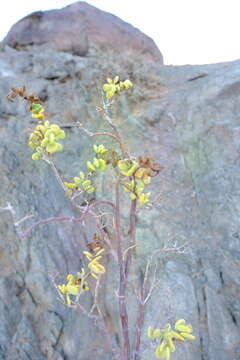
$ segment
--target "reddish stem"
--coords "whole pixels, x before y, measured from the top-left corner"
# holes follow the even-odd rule
[[[31,225],[26,231],[21,233],[21,237],[24,238],[28,236],[33,230],[36,227],[40,225],[46,224],[50,222],[58,222],[62,221],[75,222],[80,222],[82,221],[86,214],[84,213],[81,217],[77,218],[69,217],[53,217],[41,220]]]
[[[136,229],[136,210],[137,200],[135,199],[136,200],[132,200],[131,204],[130,217],[130,232],[129,249],[127,253],[127,257],[126,261],[125,272],[126,277],[127,277],[132,261],[133,252],[135,243]]]
[[[141,288],[140,294],[138,298],[139,303],[138,310],[137,320],[136,324],[135,341],[135,347],[134,360],[140,360],[140,352],[141,340],[141,336],[144,319],[145,311],[144,312],[145,302],[145,297],[147,284],[148,276],[148,268],[147,266],[145,273],[143,282]]]
[[[123,256],[123,249],[121,229],[120,218],[120,211],[119,188],[119,184],[116,184],[116,200],[115,223],[116,234],[117,246],[117,250],[120,278],[118,300],[119,298],[119,310],[122,329],[123,343],[122,360],[130,360],[130,345],[129,338],[128,317],[126,303],[126,285],[125,266]]]
[[[135,342],[135,347],[134,360],[140,360],[140,354],[141,336],[144,319],[144,304],[145,306],[144,299],[145,290],[144,286],[142,286],[139,300],[138,313],[136,325]]]
[[[112,202],[108,201],[97,201],[87,206],[83,207],[83,214],[79,217],[76,218],[72,217],[63,217],[65,216],[59,217],[53,217],[45,219],[40,220],[37,222],[33,224],[25,231],[21,233],[21,237],[23,238],[28,236],[33,230],[36,227],[40,225],[46,224],[50,222],[58,222],[62,221],[75,222],[80,222],[84,220],[85,216],[87,216],[89,213],[91,208],[92,208],[99,205],[110,205],[115,211],[115,206]]]

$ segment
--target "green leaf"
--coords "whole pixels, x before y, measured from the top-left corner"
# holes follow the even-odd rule
[[[94,192],[95,190],[96,189],[92,186],[89,186],[86,190],[87,194],[88,192],[89,194]]]
[[[112,86],[113,85],[108,84],[104,84],[103,87],[103,91],[106,92],[110,90]]]
[[[55,135],[52,133],[50,133],[48,138],[49,144],[54,144],[55,142]]]
[[[83,181],[85,177],[85,174],[81,171],[79,172],[79,176],[81,180],[82,181]]]
[[[132,176],[138,167],[138,163],[135,161],[128,159],[118,160],[118,167],[123,175],[128,176]]]
[[[98,159],[96,158],[94,158],[93,161],[94,166],[97,168],[99,168],[99,164],[100,164]]]
[[[86,180],[82,182],[82,185],[85,190],[91,185],[91,180]]]
[[[87,166],[90,171],[94,171],[95,173],[96,169],[90,161],[87,161]]]
[[[155,329],[154,329],[153,333],[153,337],[156,338],[161,338],[162,336],[162,334],[159,328]]]
[[[32,160],[39,160],[41,158],[41,154],[37,153],[33,153],[32,156]]]
[[[115,84],[118,83],[120,78],[118,77],[120,76],[115,76],[113,81]]]
[[[125,89],[128,89],[133,86],[132,82],[128,79],[127,79],[123,82]]]
[[[106,163],[104,159],[98,159],[98,163],[99,163],[98,169],[103,172],[103,170],[104,172],[107,166]]]
[[[79,185],[81,183],[81,179],[78,177],[74,177],[74,180],[75,184]]]
[[[61,130],[55,135],[57,140],[64,139],[65,138],[65,134],[64,130]]]
[[[46,151],[50,153],[53,153],[59,151],[59,147],[57,146],[60,144],[55,143],[53,144],[48,144],[46,147]]]
[[[31,108],[31,112],[34,114],[38,114],[42,111],[44,111],[44,109],[42,105],[40,104],[33,104]]]

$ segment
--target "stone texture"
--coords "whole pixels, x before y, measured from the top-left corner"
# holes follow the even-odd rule
[[[29,219],[25,225],[30,225],[32,221],[52,216],[72,216],[77,214],[64,196],[49,168],[45,164],[31,161],[31,152],[26,145],[25,129],[34,126],[22,102],[6,103],[5,96],[11,87],[26,84],[29,91],[37,91],[44,102],[49,118],[64,126],[67,135],[64,152],[56,154],[56,163],[66,177],[75,175],[83,165],[85,157],[89,156],[91,140],[75,126],[78,120],[91,130],[103,129],[102,115],[94,110],[99,103],[99,94],[96,89],[108,75],[119,74],[122,78],[130,77],[134,84],[134,90],[127,96],[123,95],[113,109],[113,114],[122,126],[133,153],[153,156],[165,167],[161,175],[153,180],[152,193],[163,194],[162,199],[153,210],[140,209],[138,213],[137,260],[139,279],[143,273],[147,256],[160,247],[187,243],[187,252],[181,255],[165,254],[157,258],[159,284],[147,306],[142,343],[147,347],[146,330],[149,324],[162,326],[167,322],[183,317],[193,325],[197,340],[191,345],[179,345],[172,358],[176,360],[239,360],[240,289],[239,266],[240,249],[239,220],[239,172],[240,130],[239,125],[240,103],[240,61],[200,66],[161,66],[161,61],[132,49],[120,54],[111,44],[111,56],[103,50],[100,57],[80,56],[40,43],[16,49],[6,45],[0,53],[0,75],[1,85],[0,110],[0,200],[0,206],[5,207],[9,201],[15,210],[14,219],[9,211],[1,210],[0,225],[0,359],[17,360],[59,360],[112,359],[104,344],[103,336],[85,316],[78,312],[64,307],[57,300],[57,295],[51,280],[56,276],[78,271],[81,266],[81,251],[94,230],[94,224],[86,222],[85,227],[75,224],[63,223],[43,225],[34,231],[29,238],[20,239],[12,223],[28,214],[34,215],[36,219]],[[117,341],[118,325],[115,304],[116,268],[110,261],[101,299],[108,321],[112,323],[113,338]],[[100,192],[109,197],[109,182],[103,181],[99,185]],[[142,359],[154,359],[153,349],[145,349],[142,354]],[[131,321],[135,315],[133,296],[129,292]],[[91,299],[84,295],[82,302],[87,307],[91,307]],[[88,11],[98,11],[82,3],[73,6],[85,6]],[[122,209],[127,209],[127,198],[123,198]]]

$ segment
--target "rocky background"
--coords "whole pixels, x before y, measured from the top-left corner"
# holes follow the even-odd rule
[[[0,290],[0,360],[61,360],[112,359],[108,349],[103,346],[103,336],[85,316],[75,310],[64,307],[58,300],[52,281],[53,276],[77,272],[81,266],[81,251],[94,230],[91,222],[82,227],[67,223],[53,223],[39,227],[28,238],[20,239],[13,224],[28,214],[36,217],[23,223],[24,228],[34,221],[53,216],[76,215],[46,163],[31,161],[31,151],[27,146],[26,128],[32,128],[33,124],[25,105],[18,101],[13,104],[6,101],[9,89],[25,84],[29,92],[36,91],[46,107],[49,118],[64,127],[67,135],[64,152],[55,155],[56,163],[65,177],[75,176],[83,165],[85,157],[90,155],[92,140],[75,125],[78,120],[91,131],[104,128],[101,113],[96,112],[95,106],[100,104],[99,88],[106,77],[118,74],[123,78],[131,78],[135,90],[122,96],[113,109],[114,118],[121,124],[132,151],[139,155],[154,156],[164,167],[160,177],[153,180],[152,191],[156,197],[160,194],[160,200],[152,210],[144,208],[138,211],[137,254],[139,275],[144,271],[147,256],[159,247],[188,244],[184,254],[166,254],[158,258],[157,276],[159,284],[147,306],[143,335],[142,359],[154,359],[153,349],[147,348],[146,330],[148,325],[162,326],[168,321],[184,318],[192,324],[197,340],[192,344],[178,345],[176,353],[172,354],[173,360],[240,360],[240,306],[239,293],[240,231],[239,227],[240,179],[240,61],[198,66],[163,66],[162,56],[152,40],[130,25],[83,2],[79,2],[60,10],[32,13],[14,25],[1,45],[0,60],[0,157],[0,215]],[[109,263],[109,270],[102,294],[106,317],[112,324],[113,339],[118,340],[117,314],[114,305],[116,298],[114,291],[116,283],[113,264]],[[109,196],[110,184],[103,180],[99,186],[101,192]],[[132,293],[129,293],[130,313],[133,322],[135,310]],[[87,296],[82,300],[86,306],[91,306]],[[4,209],[10,203],[15,213]],[[123,205],[127,207],[127,197]]]

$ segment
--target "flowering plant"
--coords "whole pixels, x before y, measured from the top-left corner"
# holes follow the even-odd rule
[[[53,221],[63,221],[82,222],[88,214],[96,220],[96,232],[93,239],[82,252],[85,260],[80,271],[75,274],[70,273],[66,275],[66,282],[61,284],[55,284],[59,297],[64,305],[79,309],[91,319],[94,315],[95,322],[100,324],[106,336],[107,341],[112,350],[115,360],[140,360],[142,352],[142,332],[146,303],[157,284],[155,280],[151,283],[149,276],[149,270],[154,256],[161,252],[161,248],[153,254],[148,261],[142,283],[139,290],[133,278],[131,283],[138,309],[137,313],[135,333],[135,342],[131,340],[127,302],[127,286],[129,282],[129,275],[134,269],[133,259],[135,255],[136,241],[136,214],[137,206],[145,206],[151,203],[151,192],[145,190],[149,186],[153,177],[160,174],[162,167],[151,157],[134,156],[129,153],[120,128],[114,120],[109,116],[109,108],[113,105],[115,98],[133,87],[132,82],[128,78],[122,82],[118,76],[108,79],[102,87],[103,102],[97,110],[102,112],[104,119],[111,128],[112,132],[91,132],[79,124],[81,129],[91,136],[103,135],[113,138],[116,144],[113,149],[106,144],[93,144],[93,157],[86,160],[86,165],[84,169],[79,169],[79,173],[69,181],[63,179],[54,162],[54,154],[62,150],[65,133],[61,126],[45,119],[45,110],[36,94],[27,95],[25,86],[18,89],[12,88],[7,98],[12,102],[18,95],[28,102],[32,118],[36,120],[36,125],[29,135],[28,144],[33,151],[32,160],[37,161],[42,160],[49,164],[65,194],[80,213],[80,217],[74,218],[61,217],[40,220],[22,233],[21,236],[28,236],[34,228],[41,224]],[[112,255],[117,264],[119,273],[118,290],[118,310],[121,327],[121,337],[120,346],[115,345],[111,339],[111,332],[98,303],[98,291],[100,282],[108,270],[106,263],[106,255]],[[155,358],[170,360],[170,353],[175,351],[176,343],[194,339],[191,326],[186,323],[183,318],[175,322],[174,331],[168,322],[163,329],[149,327],[147,333],[149,339],[155,347]],[[98,191],[94,180],[98,174],[107,172],[111,167],[114,174],[115,200],[85,201],[86,205],[79,205],[76,200],[80,197],[84,200],[88,195]],[[127,193],[130,201],[129,235],[126,239],[123,235],[121,209],[121,190]],[[103,205],[111,208],[114,221],[114,231],[111,235],[104,229],[96,210]],[[94,296],[94,303],[90,311],[86,310],[81,303],[81,296],[90,291]],[[89,283],[91,278],[95,282],[93,286]],[[180,252],[181,248],[173,249]]]

